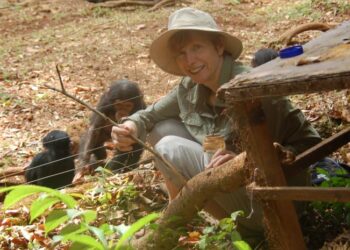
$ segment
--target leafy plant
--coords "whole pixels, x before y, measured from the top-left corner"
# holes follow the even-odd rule
[[[45,214],[46,218],[44,226],[46,235],[50,232],[57,230],[58,234],[53,237],[53,244],[56,245],[60,243],[71,243],[70,249],[93,249],[110,250],[131,249],[127,244],[127,240],[131,238],[136,232],[160,216],[156,213],[150,214],[140,219],[130,226],[121,225],[117,226],[106,224],[97,227],[90,225],[97,219],[97,212],[92,210],[85,210],[77,209],[77,201],[71,195],[62,193],[60,191],[44,187],[32,185],[22,185],[3,188],[0,189],[0,193],[5,192],[9,192],[4,200],[3,209],[7,209],[28,196],[38,193],[44,193],[30,205],[30,222]],[[116,243],[113,237],[108,241],[108,236],[115,234],[121,235],[120,240]],[[58,205],[58,203],[64,203],[57,209],[49,209]]]
[[[350,203],[332,202],[313,202],[312,205],[315,210],[319,213],[327,220],[329,220],[338,225],[345,223],[350,227]],[[323,177],[324,181],[319,185],[322,187],[350,187],[350,181],[349,174],[344,168],[334,169],[332,173],[322,168],[316,166],[315,170],[318,176]]]
[[[243,211],[237,211],[232,213],[230,218],[225,218],[221,220],[218,225],[214,226],[206,227],[203,232],[204,233],[201,238],[197,246],[200,249],[219,249],[232,248],[239,250],[250,250],[251,248],[246,242],[242,240],[240,235],[237,230],[236,231],[237,226],[235,222],[238,216],[243,216]]]

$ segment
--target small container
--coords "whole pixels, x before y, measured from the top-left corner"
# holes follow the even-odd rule
[[[207,165],[211,160],[212,156],[220,149],[224,150],[225,148],[225,140],[223,136],[219,135],[207,135],[203,142],[204,160]]]
[[[304,53],[303,48],[301,45],[296,45],[294,46],[288,47],[279,51],[279,57],[282,58],[289,58],[297,56]]]

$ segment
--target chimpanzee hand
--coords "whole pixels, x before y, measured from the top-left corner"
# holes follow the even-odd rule
[[[212,158],[210,162],[205,168],[214,168],[219,166],[228,161],[232,159],[237,155],[231,151],[226,150],[222,149],[220,149],[216,151]]]
[[[118,126],[113,126],[111,134],[112,139],[115,146],[118,150],[123,152],[130,151],[133,149],[132,145],[136,142],[128,135],[132,135],[136,136],[137,134],[137,129],[136,124],[132,121],[128,120]]]
[[[287,149],[283,146],[280,144],[276,142],[274,142],[273,145],[275,148],[279,158],[282,164],[285,165],[291,164],[295,159],[296,156],[295,155],[293,152]]]

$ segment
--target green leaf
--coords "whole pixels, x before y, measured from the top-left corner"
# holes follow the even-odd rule
[[[244,216],[244,212],[241,210],[237,211],[236,211],[232,213],[231,214],[231,219],[234,221],[236,221],[237,217],[240,216]]]
[[[236,241],[232,243],[234,244],[232,245],[236,248],[234,249],[241,250],[251,250],[251,247],[244,241]]]
[[[59,202],[61,201],[56,197],[53,197],[47,196],[45,197],[41,197],[33,202],[30,209],[30,222],[31,222],[39,216],[44,213],[46,209]]]
[[[241,234],[240,236],[239,232],[235,231],[232,231],[231,237],[231,241],[233,242],[237,241],[241,241],[242,239],[241,238]]]
[[[45,232],[47,233],[51,231],[59,226],[68,220],[68,216],[65,210],[53,210],[48,216],[45,223]]]
[[[110,235],[114,233],[115,233],[116,229],[115,230],[115,226],[107,224],[108,223],[105,223],[103,224],[98,228],[102,230],[105,235]]]
[[[82,216],[84,220],[84,222],[89,223],[95,220],[97,216],[97,212],[92,210],[86,210],[82,211],[75,209],[67,209],[67,214],[70,219],[73,219],[79,216]]]
[[[98,238],[105,248],[107,248],[108,244],[106,238],[105,238],[103,230],[99,228],[95,227],[89,226],[89,230]]]
[[[81,248],[74,248],[77,249],[94,249],[103,250],[105,249],[103,245],[100,243],[96,241],[96,239],[90,236],[86,235],[83,235],[71,234],[64,237],[64,240],[68,240],[73,242],[74,243],[79,243],[79,245],[85,246]]]
[[[80,234],[88,230],[88,227],[85,226],[85,224],[72,224],[74,223],[66,225],[60,232],[60,235],[63,236],[65,236],[71,234]]]
[[[92,210],[85,210],[83,214],[85,222],[88,223],[89,223],[95,220],[97,216],[97,212]]]
[[[73,219],[79,216],[84,212],[76,209],[67,209],[66,212],[67,212],[67,216],[71,219]]]
[[[5,199],[3,208],[6,209],[10,207],[18,202],[23,199],[31,195],[36,193],[45,192],[49,193],[49,192],[53,191],[53,190],[49,188],[31,185],[24,185],[20,186],[16,186],[11,190],[9,194],[7,194]],[[2,191],[1,189],[0,192]]]
[[[207,248],[208,242],[207,243],[208,239],[208,235],[203,235],[200,239],[198,243],[198,248],[201,250],[203,250]]]
[[[131,225],[131,227],[127,230],[125,234],[123,234],[121,238],[119,240],[115,249],[117,250],[122,249],[122,246],[126,240],[127,240],[131,237],[138,231],[142,228],[147,224],[152,221],[158,218],[160,214],[156,213],[152,213],[140,219]]]
[[[208,234],[213,233],[215,228],[213,226],[210,226],[206,227],[203,231],[204,234]]]
[[[15,186],[7,188],[2,188],[0,189],[0,193],[12,190],[11,191],[6,197],[4,202],[3,209],[7,209],[13,205],[26,197],[36,193],[39,193],[44,192],[49,194],[52,196],[58,197],[59,199],[69,207],[74,207],[76,204],[76,202],[70,195],[64,194],[54,189],[49,188],[40,186],[32,185],[21,185],[19,186]]]

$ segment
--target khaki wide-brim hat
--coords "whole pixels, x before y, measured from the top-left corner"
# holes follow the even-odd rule
[[[150,56],[155,63],[162,69],[167,72],[176,75],[183,76],[183,75],[176,62],[173,53],[169,47],[169,40],[176,32],[184,30],[190,30],[211,32],[221,34],[224,39],[224,50],[231,54],[234,59],[237,59],[241,53],[243,48],[242,43],[239,39],[219,29],[212,16],[207,13],[197,9],[186,7],[176,11],[170,15],[168,25],[168,30],[160,35],[160,36],[152,42],[150,49]]]

